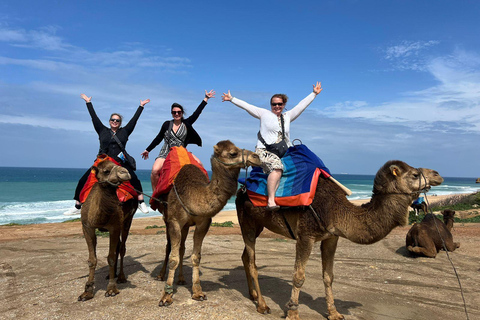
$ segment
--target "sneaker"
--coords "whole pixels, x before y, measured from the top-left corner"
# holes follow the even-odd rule
[[[149,212],[149,210],[146,204],[144,203],[146,202],[141,202],[140,204],[139,202],[138,209],[143,213],[148,214]]]
[[[73,215],[80,215],[81,213],[81,209],[78,209],[74,207],[75,208],[72,208],[63,213],[63,214],[68,216]]]

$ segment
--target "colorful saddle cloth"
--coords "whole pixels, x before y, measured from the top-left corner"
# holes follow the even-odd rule
[[[156,186],[150,201],[150,205],[153,210],[157,210],[159,203],[154,198],[159,198],[163,195],[168,193],[173,186],[174,181],[183,166],[188,164],[192,164],[199,168],[205,175],[209,179],[208,174],[204,167],[198,162],[197,162],[193,156],[193,154],[183,147],[171,147],[169,152],[161,169],[159,175],[159,179]]]
[[[135,199],[138,195],[129,181],[124,181],[117,189],[117,196],[120,202],[125,202],[135,197]],[[95,171],[92,169],[88,178],[80,194],[80,202],[84,203],[88,196],[93,186],[98,180],[95,175]],[[111,161],[115,164],[121,166],[118,162],[112,158],[106,155],[102,154],[103,155],[99,155],[93,165],[95,167],[100,163],[107,160]]]
[[[316,187],[319,176],[323,175],[326,179],[331,176],[329,169],[324,165],[323,161],[304,145],[291,146],[281,160],[285,169],[279,183],[275,198],[277,205],[284,206],[306,206],[311,204],[315,195]],[[254,206],[267,206],[267,175],[265,175],[260,167],[256,167],[251,170],[250,176],[246,180],[247,193]]]

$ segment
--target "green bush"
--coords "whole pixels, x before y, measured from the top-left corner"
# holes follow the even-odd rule
[[[211,224],[211,226],[216,227],[233,227],[233,225],[234,225],[232,221],[225,221],[227,222],[219,223],[215,223],[215,222]]]

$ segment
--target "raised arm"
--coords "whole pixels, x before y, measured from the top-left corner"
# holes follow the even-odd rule
[[[207,104],[209,99],[215,97],[215,92],[216,91],[212,90],[209,92],[208,93],[205,89],[205,96],[203,100],[202,100],[200,104],[195,111],[191,116],[184,120],[184,122],[188,123],[191,125],[196,121]]]
[[[124,128],[128,133],[129,136],[133,131],[140,116],[143,111],[145,105],[150,102],[150,99],[145,99],[147,100],[140,100],[140,104],[136,112]]]
[[[149,152],[153,150],[164,138],[165,133],[167,130],[169,126],[169,121],[165,121],[162,126],[161,129],[157,135],[153,140],[149,146],[141,153],[142,158],[146,160],[149,156]]]
[[[86,102],[87,108],[88,111],[91,117],[94,128],[97,133],[101,133],[99,132],[105,127],[102,123],[100,119],[98,117],[95,111],[91,102],[92,97],[88,97],[88,96],[82,93],[80,96]]]
[[[320,82],[317,82],[317,83],[313,85],[313,92],[310,94],[296,105],[295,107],[285,113],[288,113],[292,122],[293,121],[311,104],[311,103],[319,93],[323,90]]]
[[[261,115],[265,112],[269,112],[268,110],[261,108],[255,106],[248,103],[237,98],[234,98],[231,94],[229,89],[227,93],[223,93],[222,98],[222,102],[229,101],[238,107],[239,107],[245,110],[251,115],[256,118],[260,119]]]

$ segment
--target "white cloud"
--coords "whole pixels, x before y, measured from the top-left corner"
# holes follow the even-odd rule
[[[441,42],[433,40],[428,41],[404,41],[397,45],[389,47],[385,49],[385,54],[384,58],[392,63],[392,65],[395,69],[404,70],[410,70],[423,71],[425,67],[426,60],[425,55],[425,51],[431,47],[438,45]]]

